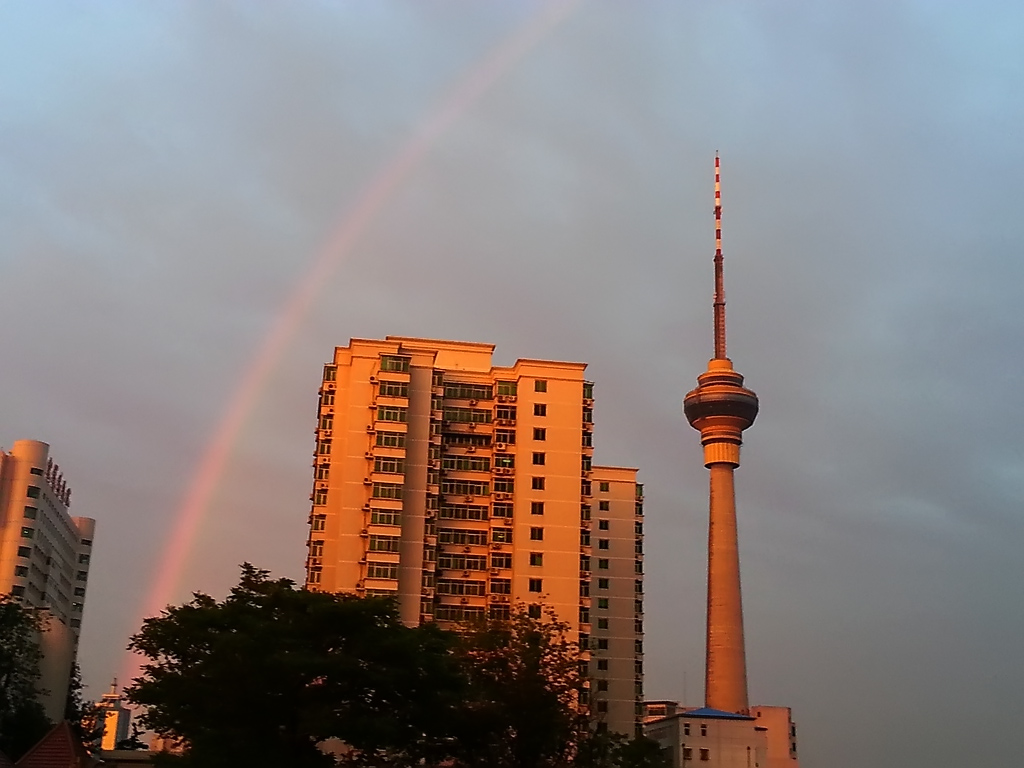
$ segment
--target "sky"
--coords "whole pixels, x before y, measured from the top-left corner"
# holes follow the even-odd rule
[[[232,404],[245,405],[170,601],[180,603],[195,589],[223,597],[245,560],[297,580],[303,575],[313,433],[321,365],[350,338],[401,335],[495,342],[498,365],[523,357],[585,361],[596,389],[596,463],[638,465],[646,490],[646,696],[699,702],[702,695],[707,484],[698,437],[681,416],[681,400],[712,355],[713,153],[721,152],[730,356],[762,403],[736,474],[751,701],[793,707],[804,768],[1002,766],[1017,763],[1024,745],[1023,455],[1024,299],[1024,8],[1011,2],[921,0],[540,2],[487,0],[85,3],[1,1],[0,16],[0,441],[44,439],[73,489],[73,512],[99,521],[79,655],[89,695],[98,698],[118,671],[184,502]]]

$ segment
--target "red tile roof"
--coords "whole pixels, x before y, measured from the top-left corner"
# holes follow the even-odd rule
[[[96,764],[89,756],[79,740],[72,731],[68,723],[64,721],[57,725],[21,758],[16,764],[16,768],[90,768]]]

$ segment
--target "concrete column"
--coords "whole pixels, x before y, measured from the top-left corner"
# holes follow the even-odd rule
[[[424,537],[425,531],[427,475],[428,470],[432,367],[418,367],[414,365],[410,370],[406,451],[398,583],[398,596],[401,621],[408,626],[418,626],[420,618]]]
[[[710,503],[707,626],[705,700],[708,707],[729,712],[747,712],[748,706],[745,653],[740,579],[737,524],[733,473],[734,465],[730,463],[710,463]]]

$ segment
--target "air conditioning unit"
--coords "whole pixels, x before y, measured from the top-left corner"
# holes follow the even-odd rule
[[[472,552],[471,551],[471,547],[469,546],[464,546],[463,548],[463,552],[466,553]]]
[[[469,402],[470,405],[473,406],[477,405],[478,403],[479,402],[475,399],[471,399]]]
[[[371,375],[369,378],[369,382],[371,383],[375,383],[377,381],[376,377]]]
[[[499,443],[495,443],[495,450],[501,451],[505,451],[507,449],[507,445],[506,444],[502,442],[497,442]]]
[[[500,597],[499,595],[499,602],[506,603],[510,602],[510,598],[509,597],[505,595],[501,595]]]
[[[369,485],[373,483],[369,477],[364,477],[364,485]]]
[[[470,422],[469,425],[469,429],[471,430],[475,430],[477,425],[476,424],[475,422]]]
[[[500,402],[506,402],[508,398],[504,395],[498,395],[497,397],[497,401]]]
[[[466,449],[467,454],[468,453],[475,453],[476,451],[476,447],[472,445],[469,445]]]
[[[496,542],[491,544],[491,548],[494,550],[500,550],[502,547],[502,543],[501,543]]]
[[[499,575],[500,571],[500,570],[496,568],[492,568],[491,570],[490,568],[490,574],[493,575]]]
[[[470,495],[468,495],[464,497],[465,502],[469,503],[472,502],[474,497]]]
[[[332,435],[332,430],[330,429],[326,429],[322,430],[322,436],[325,437],[331,437]]]
[[[360,537],[368,537],[369,533],[368,529],[365,528],[360,531]]]
[[[330,382],[326,384],[326,388],[328,391],[332,391],[336,389],[336,385],[334,382]]]
[[[360,589],[364,588],[364,581],[361,580],[356,582],[356,589]]]
[[[364,510],[362,511],[369,511],[371,510],[371,506],[368,504],[364,504],[362,509]]]
[[[367,433],[372,434],[376,433],[375,432],[373,425],[368,425],[366,428]]]
[[[364,556],[363,558],[360,558],[358,562],[360,564],[366,564],[367,560]]]
[[[373,458],[373,453],[369,451],[368,451],[364,453],[365,458]]]
[[[462,572],[464,573],[462,574],[464,578],[468,578],[470,576],[470,572],[467,570]]]
[[[468,598],[464,597],[463,596],[460,600],[460,604],[464,604],[463,605],[470,603],[469,602]]]

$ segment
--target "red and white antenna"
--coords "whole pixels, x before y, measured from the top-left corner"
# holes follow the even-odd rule
[[[724,287],[721,218],[721,199],[720,163],[717,151],[715,158],[715,205],[714,209],[716,250],[714,259],[715,271],[714,318],[714,337],[715,347],[714,358],[723,360],[727,357],[726,348],[725,294]]]

